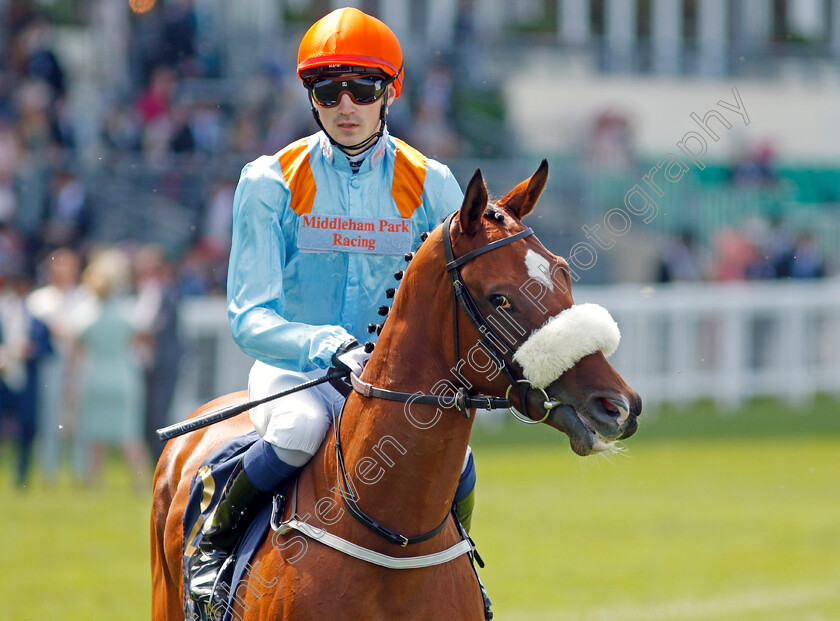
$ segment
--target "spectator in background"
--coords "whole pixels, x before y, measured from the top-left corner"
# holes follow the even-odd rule
[[[86,302],[86,294],[79,286],[78,279],[82,261],[76,251],[68,248],[61,248],[47,255],[42,266],[45,275],[46,283],[29,294],[26,301],[29,312],[48,327],[55,355],[45,360],[41,369],[40,399],[42,424],[40,432],[42,466],[45,478],[49,482],[53,482],[57,477],[63,441],[69,439],[75,420],[75,407],[77,376],[71,362],[71,319]],[[81,474],[82,464],[74,463],[77,474]]]
[[[458,154],[459,146],[458,137],[450,120],[452,111],[453,83],[448,64],[438,63],[431,66],[427,72],[421,88],[414,121],[409,134],[411,143],[421,150],[438,159],[452,158]]]
[[[164,12],[163,40],[164,46],[162,59],[167,64],[176,68],[182,76],[194,76],[200,72],[196,59],[196,46],[195,41],[197,25],[197,20],[193,0],[171,0],[165,3]]]
[[[48,198],[50,167],[56,162],[57,154],[52,124],[49,116],[50,94],[49,88],[45,83],[37,81],[26,81],[16,91],[15,100],[18,123],[17,128],[21,137],[23,152],[18,173],[18,191],[17,198],[18,208],[16,225],[29,243],[34,244],[40,233],[40,228]],[[38,250],[34,248],[30,252],[34,253]]]
[[[765,259],[772,268],[772,278],[788,278],[790,274],[795,250],[796,240],[795,234],[779,215],[767,221],[769,227],[763,237],[762,244]]]
[[[20,273],[7,278],[0,287],[0,414],[10,413],[13,418],[18,455],[16,474],[16,484],[20,487],[26,487],[28,479],[34,440],[38,429],[39,413],[38,401],[39,369],[42,361],[53,353],[47,327],[30,313],[25,302],[33,283],[28,275]]]
[[[696,281],[701,279],[703,275],[702,263],[695,240],[694,234],[690,230],[686,230],[681,233],[672,237],[668,242],[657,270],[657,281],[663,283],[681,281]]]
[[[172,107],[169,119],[167,130],[169,134],[168,149],[170,152],[178,154],[195,152],[197,146],[192,125],[192,111],[191,107],[181,104],[177,104]]]
[[[82,274],[81,284],[91,295],[89,303],[77,312],[73,321],[74,341],[73,356],[78,365],[80,391],[76,447],[86,480],[91,485],[101,485],[105,451],[110,447],[120,447],[130,467],[135,487],[140,490],[146,487],[148,467],[142,440],[142,379],[140,367],[134,353],[135,332],[131,316],[132,304],[127,295],[131,279],[130,262],[125,253],[114,248],[108,248],[97,253]]]
[[[22,47],[22,53],[25,65],[24,74],[28,77],[42,82],[48,85],[51,91],[51,106],[66,94],[65,73],[52,49],[52,27],[43,17],[38,16],[34,18],[22,32],[19,38],[19,42]]]
[[[824,277],[826,274],[825,262],[816,240],[813,234],[806,232],[799,235],[793,253],[790,271],[790,276],[797,279],[818,278]]]
[[[210,240],[199,240],[191,245],[181,261],[178,278],[181,290],[185,296],[200,296],[224,293],[226,284],[228,252],[221,252]]]
[[[143,153],[151,163],[160,163],[161,159],[170,151],[172,139],[176,131],[177,123],[173,116],[173,102],[178,83],[177,73],[170,67],[166,65],[162,65],[154,69],[145,90],[141,93],[136,102],[136,110],[139,116],[140,126],[140,140]]]
[[[47,212],[43,224],[42,240],[49,246],[54,247],[78,247],[88,228],[87,191],[81,181],[68,169],[58,169],[53,178]]]
[[[27,260],[24,241],[14,227],[7,223],[0,221],[0,281],[4,276],[8,276],[22,272],[26,268]]]
[[[715,262],[712,268],[711,274],[713,279],[719,281],[746,280],[748,267],[754,264],[759,255],[756,246],[742,233],[733,229],[721,229],[716,233],[713,241]]]
[[[731,179],[736,185],[749,186],[760,185],[771,186],[777,183],[778,177],[775,168],[775,149],[770,141],[766,141],[751,147],[744,147],[732,169]]]
[[[144,437],[153,463],[157,462],[164,445],[157,439],[156,430],[168,424],[171,407],[178,377],[178,371],[183,349],[179,331],[180,293],[170,263],[166,260],[163,250],[157,246],[147,246],[140,249],[134,258],[133,267],[137,293],[134,322],[137,330],[137,349],[143,370],[145,394],[144,413]]]
[[[215,156],[222,152],[227,146],[227,130],[225,117],[220,107],[206,102],[199,102],[192,107],[189,119],[190,130],[197,150],[202,153],[211,156]]]
[[[103,132],[102,139],[111,152],[119,153],[129,151],[140,151],[142,141],[141,136],[142,132],[139,114],[135,109],[128,105],[122,104],[116,104],[107,110],[103,123]]]
[[[136,102],[136,106],[141,122],[145,127],[154,122],[166,119],[170,113],[173,97],[177,87],[177,73],[170,67],[162,64],[153,70],[147,86],[140,94]]]
[[[204,222],[204,229],[202,233],[202,240],[211,246],[218,252],[226,255],[230,250],[232,230],[232,207],[236,183],[231,179],[222,179],[215,182],[208,199]]]
[[[588,142],[588,158],[593,165],[602,170],[617,171],[624,171],[632,165],[633,159],[633,139],[630,121],[624,113],[614,109],[607,109],[596,116],[594,122]]]
[[[12,225],[16,220],[18,208],[15,186],[15,177],[20,163],[21,153],[19,138],[14,128],[5,120],[0,117],[0,224]]]

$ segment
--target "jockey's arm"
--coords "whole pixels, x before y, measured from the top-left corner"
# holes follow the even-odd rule
[[[283,179],[266,177],[272,173],[263,170],[252,175],[250,163],[244,170],[234,198],[233,237],[229,266],[227,291],[228,311],[233,338],[242,350],[251,357],[271,365],[304,372],[331,366],[333,356],[343,344],[354,337],[343,327],[334,325],[313,325],[284,319],[286,302],[282,269],[286,260],[286,249],[282,218],[284,209],[288,209],[290,193]]]

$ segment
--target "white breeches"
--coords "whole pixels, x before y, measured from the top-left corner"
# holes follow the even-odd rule
[[[344,398],[328,382],[263,404],[252,408],[250,412],[251,420],[258,434],[274,447],[280,457],[292,465],[302,465],[317,452],[332,422],[334,414],[343,406]],[[302,373],[277,368],[258,361],[251,368],[248,385],[249,400],[259,399],[321,377],[327,372],[323,369]]]

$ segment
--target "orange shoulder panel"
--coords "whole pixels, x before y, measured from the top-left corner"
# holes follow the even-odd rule
[[[391,190],[392,196],[403,218],[410,218],[414,212],[421,204],[426,171],[426,157],[421,153],[403,141],[395,138],[396,146],[396,154],[394,166],[394,173]]]
[[[291,193],[291,208],[299,215],[310,213],[312,209],[316,190],[316,186],[309,162],[309,145],[304,138],[289,145],[278,153],[278,157],[284,177],[288,183]]]

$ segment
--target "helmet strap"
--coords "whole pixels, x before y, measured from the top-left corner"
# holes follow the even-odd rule
[[[380,124],[379,129],[366,139],[354,145],[345,146],[339,143],[327,132],[322,123],[315,104],[310,94],[309,99],[312,113],[318,127],[322,130],[329,140],[332,145],[340,150],[348,156],[352,155],[349,151],[363,150],[374,144],[383,135],[386,128],[387,102],[388,96],[387,93],[382,97],[380,112]]]

